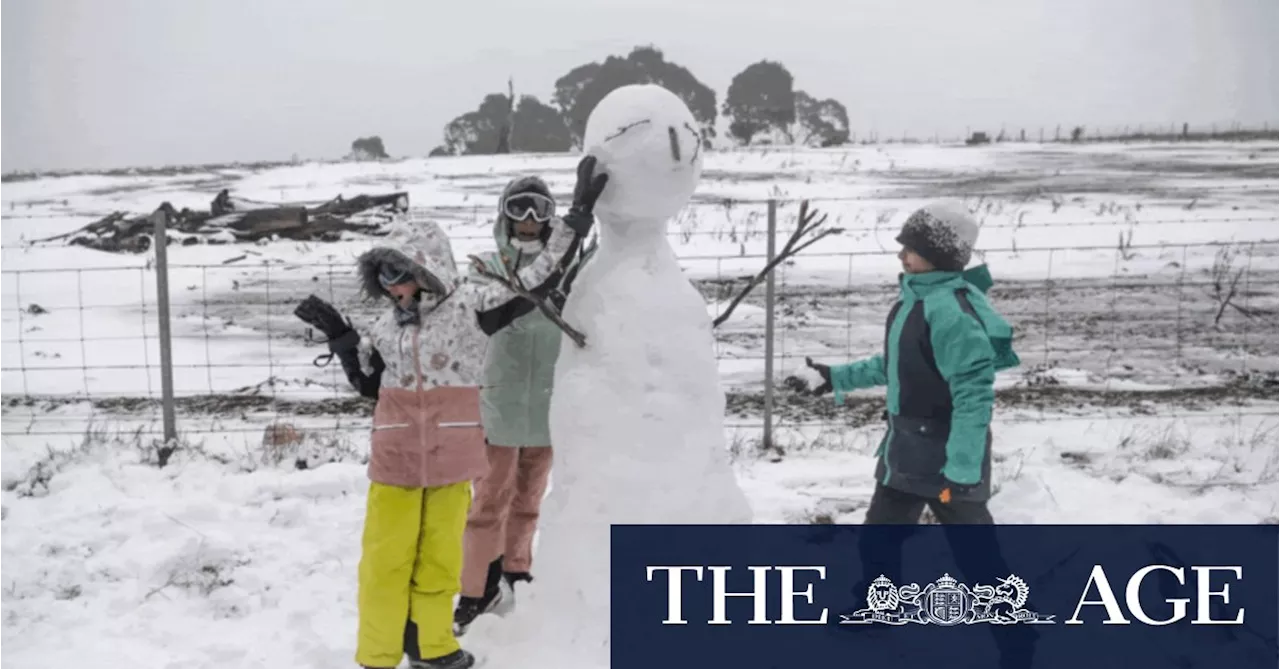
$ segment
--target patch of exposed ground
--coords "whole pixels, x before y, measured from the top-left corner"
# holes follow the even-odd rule
[[[1049,383],[998,389],[996,395],[998,407],[1083,414],[1103,409],[1126,409],[1134,415],[1154,414],[1154,407],[1196,410],[1227,406],[1241,406],[1253,400],[1277,400],[1280,396],[1276,371],[1266,373],[1237,375],[1218,385],[1159,390],[1102,390],[1077,388]],[[239,416],[266,411],[281,418],[327,416],[369,416],[375,403],[353,393],[339,397],[305,401],[277,398],[261,394],[222,393],[209,395],[184,396],[174,399],[179,416]],[[773,400],[773,415],[781,421],[842,423],[853,427],[880,422],[885,408],[884,396],[849,398],[844,406],[836,406],[829,396],[811,396],[803,380],[791,377],[784,380]],[[134,397],[101,397],[88,400],[95,412],[118,415],[159,412],[161,402],[157,398]],[[50,396],[6,397],[3,410],[21,409],[27,412],[48,413],[64,406],[85,402],[82,398]],[[726,418],[747,419],[762,415],[766,399],[763,392],[728,392]]]

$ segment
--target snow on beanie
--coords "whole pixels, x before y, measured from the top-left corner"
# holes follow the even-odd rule
[[[896,240],[928,261],[941,271],[962,271],[969,262],[978,236],[979,226],[962,202],[942,201],[929,204],[919,209],[909,216]]]

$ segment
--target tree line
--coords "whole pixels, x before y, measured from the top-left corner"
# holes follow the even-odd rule
[[[765,60],[747,66],[732,79],[722,105],[717,106],[717,94],[683,66],[665,59],[660,49],[642,45],[624,57],[615,56],[576,67],[557,79],[549,104],[530,94],[516,96],[513,82],[508,81],[508,92],[487,94],[478,107],[451,120],[443,130],[443,143],[432,150],[431,155],[480,155],[519,152],[564,152],[580,149],[588,115],[607,94],[626,84],[654,83],[669,89],[686,103],[700,126],[703,142],[709,148],[716,135],[717,113],[729,119],[728,137],[738,145],[769,144],[798,144],[823,147],[843,144],[850,138],[847,109],[835,99],[820,99],[796,88],[794,78],[781,63]]]

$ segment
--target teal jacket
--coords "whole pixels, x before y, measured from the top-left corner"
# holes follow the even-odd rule
[[[1012,346],[1012,328],[985,298],[993,282],[985,264],[963,272],[936,272],[900,276],[901,296],[887,317],[884,353],[830,370],[836,403],[843,403],[845,394],[855,389],[887,386],[888,430],[878,452],[877,477],[886,486],[933,498],[950,482],[962,486],[960,497],[979,500],[990,496],[990,425],[994,399],[995,372],[1021,364]]]
[[[491,336],[485,355],[481,392],[481,416],[488,443],[495,446],[550,446],[549,413],[555,366],[563,334],[559,328],[528,300],[516,300],[500,310],[481,314],[481,327]],[[514,263],[519,258],[518,270],[537,259],[537,253],[518,253],[510,241],[505,221],[500,215],[492,228],[498,250],[481,256],[490,272],[505,273],[500,254]],[[552,301],[562,306],[563,297],[587,254],[582,254],[561,278],[558,292],[552,295]],[[472,276],[479,276],[473,269]]]

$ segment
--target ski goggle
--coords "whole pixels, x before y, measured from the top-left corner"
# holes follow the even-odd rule
[[[544,223],[551,219],[555,212],[555,201],[551,198],[538,193],[520,193],[506,198],[503,203],[503,212],[510,220],[517,221],[532,217],[536,222]]]
[[[384,289],[393,286],[408,283],[415,280],[410,271],[402,269],[389,265],[384,265],[379,273],[379,281]]]

